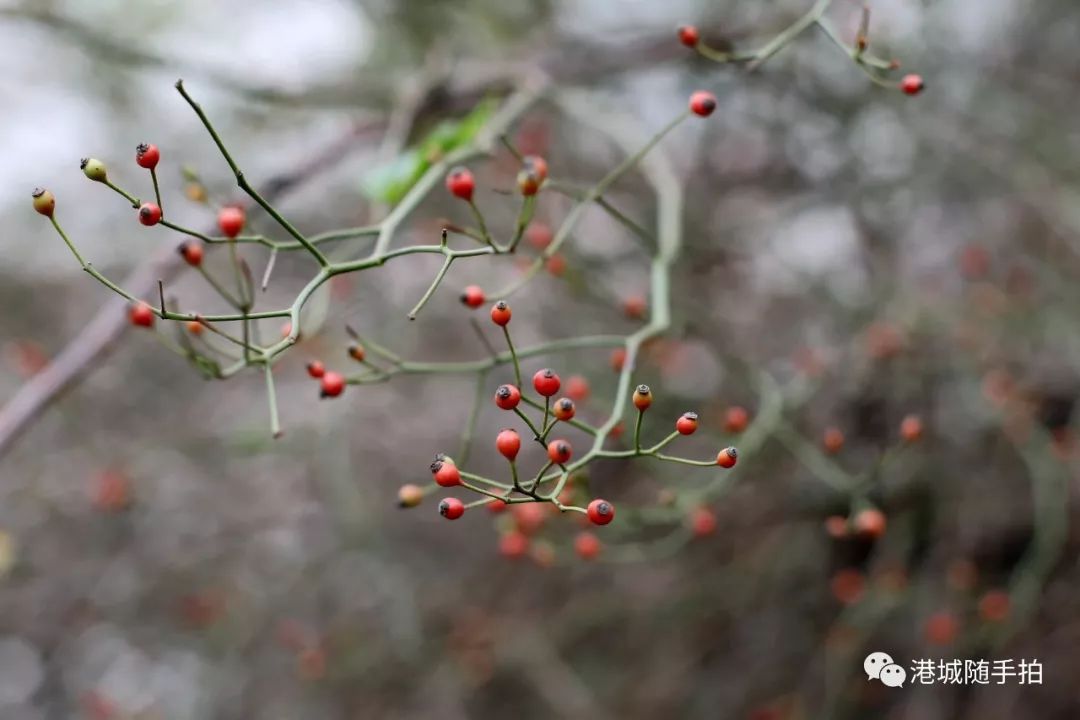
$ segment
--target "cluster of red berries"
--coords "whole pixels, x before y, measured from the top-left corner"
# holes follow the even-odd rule
[[[540,431],[522,411],[526,400],[521,386],[508,382],[497,386],[491,399],[498,410],[519,414],[546,451],[547,464],[530,484],[519,484],[516,463],[523,446],[521,433],[516,428],[506,427],[497,432],[494,443],[496,451],[510,464],[513,486],[502,484],[462,471],[453,458],[439,453],[429,467],[434,485],[440,488],[462,487],[482,495],[481,499],[469,504],[455,497],[443,498],[437,506],[441,516],[451,520],[460,519],[470,507],[483,506],[496,515],[511,508],[516,529],[500,534],[499,552],[506,557],[521,557],[530,550],[530,538],[544,522],[541,507],[546,504],[558,511],[577,510],[593,525],[607,525],[615,519],[615,505],[604,498],[592,498],[583,508],[571,505],[574,495],[562,482],[551,496],[538,495],[537,488],[543,482],[558,478],[559,474],[544,476],[547,469],[557,466],[564,474],[564,482],[571,480],[571,474],[592,459],[590,454],[571,465],[575,458],[573,443],[565,437],[547,438],[557,423],[572,423],[578,414],[578,403],[588,398],[588,382],[580,376],[573,376],[564,384],[558,373],[549,368],[541,368],[531,376],[531,389],[543,402],[528,400],[526,404],[545,411]],[[687,517],[696,538],[714,533],[717,523],[716,516],[707,508],[699,507]],[[600,555],[602,544],[595,534],[585,531],[576,536],[573,544],[575,552],[585,560]],[[675,437],[693,435],[700,425],[697,413],[685,412],[675,420],[675,432],[656,448],[662,447]],[[490,308],[491,322],[506,332],[509,343],[509,327],[514,313],[506,301],[497,301]],[[414,507],[420,504],[427,491],[414,483],[400,487],[398,498],[401,507]],[[630,400],[638,413],[643,414],[654,404],[654,394],[647,385],[637,385]],[[729,469],[736,464],[738,455],[735,448],[729,446],[717,454],[714,464]],[[748,421],[748,412],[736,407],[729,415],[728,428],[741,431]],[[469,287],[462,298],[468,306],[476,307],[484,301],[480,289]],[[539,545],[532,552],[539,562],[547,562],[552,551],[550,545]],[[480,484],[509,490],[485,490]],[[656,454],[657,450],[639,451],[635,454]],[[680,459],[657,455],[662,459]]]
[[[307,363],[306,368],[309,376],[320,381],[320,397],[325,398],[337,397],[343,393],[346,383],[346,379],[341,373],[327,370],[321,361],[316,360]]]

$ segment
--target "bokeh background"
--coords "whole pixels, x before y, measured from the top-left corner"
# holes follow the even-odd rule
[[[164,718],[1073,718],[1079,714],[1080,599],[1073,502],[1078,467],[1071,426],[1080,352],[1075,286],[1080,238],[1076,177],[1080,7],[1067,0],[872,0],[871,47],[926,77],[927,90],[916,99],[877,87],[813,28],[754,74],[705,62],[676,44],[673,27],[694,21],[713,44],[756,47],[808,8],[810,1],[230,0],[5,0],[0,6],[0,204],[1,398],[10,398],[90,323],[109,294],[85,275],[28,201],[34,185],[53,189],[62,221],[90,261],[117,279],[175,246],[176,236],[138,226],[128,205],[78,172],[79,157],[97,155],[120,183],[148,192],[131,156],[143,140],[161,146],[164,203],[179,221],[206,227],[214,211],[184,198],[181,165],[196,169],[217,201],[236,197],[227,168],[172,84],[182,75],[254,182],[291,173],[331,146],[342,149],[282,198],[281,209],[311,232],[377,220],[386,210],[361,192],[364,179],[431,126],[507,89],[506,75],[541,68],[563,86],[586,85],[603,108],[658,130],[698,87],[717,92],[721,108],[710,120],[684,124],[660,146],[686,185],[684,252],[672,273],[673,330],[647,350],[634,377],[654,386],[656,437],[686,408],[700,410],[703,429],[681,447],[700,458],[737,439],[723,429],[729,407],[760,413],[762,371],[777,381],[787,406],[721,485],[714,470],[613,462],[591,468],[588,490],[617,502],[621,519],[598,532],[606,549],[593,563],[573,556],[577,522],[551,516],[524,559],[501,558],[497,542],[512,520],[475,511],[451,526],[434,513],[434,497],[409,512],[395,508],[399,485],[427,481],[431,455],[454,450],[474,392],[467,377],[405,377],[321,403],[303,365],[315,357],[346,369],[344,322],[413,359],[482,357],[456,293],[465,283],[502,284],[513,264],[459,263],[416,323],[404,318],[438,266],[432,258],[407,259],[329,286],[312,301],[315,328],[276,368],[286,437],[270,441],[261,374],[208,383],[146,332],[127,332],[0,457],[0,718]],[[518,342],[634,329],[621,304],[648,294],[647,254],[621,226],[591,210],[565,251],[566,272],[542,275],[514,300]],[[900,659],[1038,659],[1043,684],[886,686],[865,680],[861,658],[876,649]],[[620,158],[604,139],[545,106],[527,116],[518,138],[542,148],[556,177],[592,183]],[[580,351],[548,361],[562,374],[588,377],[598,420],[615,387],[606,351]],[[492,226],[508,229],[516,208],[498,189],[512,186],[514,167],[503,153],[475,165]],[[444,218],[467,223],[463,209],[436,191],[398,241],[429,242]],[[889,519],[883,536],[832,538],[823,524],[874,505]],[[639,177],[628,177],[610,197],[643,224],[653,223],[654,197]],[[298,257],[280,262],[264,308],[288,302],[311,269]],[[505,419],[485,404],[473,457],[480,470],[498,471],[489,438]],[[684,527],[706,482],[717,531],[697,539]],[[200,278],[181,273],[168,286],[187,306],[215,308]],[[835,0],[828,16],[849,39],[859,23],[859,3]],[[902,449],[897,427],[912,412],[923,420],[923,439]],[[538,217],[557,225],[569,203],[545,192]],[[821,446],[828,427],[845,434],[844,449],[830,457]],[[258,272],[266,255],[245,251]]]

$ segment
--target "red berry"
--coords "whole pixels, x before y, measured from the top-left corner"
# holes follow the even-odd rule
[[[517,180],[519,190],[524,197],[536,195],[540,188],[541,182],[536,175],[524,169],[518,173]]]
[[[577,402],[581,402],[588,397],[590,390],[588,382],[585,378],[579,375],[574,375],[569,378],[567,382],[566,391],[568,397]]]
[[[136,153],[136,158],[137,164],[146,169],[155,169],[160,159],[160,152],[156,145],[143,143],[137,146]]]
[[[547,259],[545,263],[545,270],[551,275],[555,277],[561,277],[565,272],[567,265],[566,257],[561,254],[557,253]]]
[[[42,188],[35,188],[32,194],[34,209],[39,213],[47,217],[53,217],[56,203],[54,194],[52,192]]]
[[[149,328],[154,326],[156,316],[152,309],[145,303],[138,303],[131,306],[129,313],[129,318],[131,323],[136,326]]]
[[[697,413],[691,412],[686,412],[676,421],[676,430],[683,435],[690,435],[694,433],[698,426],[698,417]]]
[[[845,441],[845,437],[840,429],[833,427],[828,427],[824,433],[822,443],[826,452],[830,454],[836,454],[841,450]]]
[[[693,534],[697,537],[704,537],[713,534],[717,528],[717,519],[714,513],[707,508],[699,507],[692,512],[690,519],[690,524]]]
[[[178,248],[179,253],[190,266],[197,267],[201,265],[204,255],[204,249],[201,243],[195,242],[182,242]]]
[[[631,319],[640,319],[644,317],[648,308],[646,299],[638,294],[627,298],[623,301],[622,306],[623,311],[626,316]]]
[[[160,222],[162,215],[162,210],[157,204],[148,202],[142,204],[138,211],[138,217],[140,222],[146,226],[153,226]]]
[[[343,376],[336,372],[328,371],[321,377],[321,397],[325,398],[330,397],[335,397],[341,395],[345,387],[345,380]]]
[[[204,328],[203,324],[198,321],[192,321],[185,322],[186,329],[193,335],[199,336],[204,332]]]
[[[234,238],[238,236],[244,227],[246,220],[246,216],[243,209],[235,206],[231,206],[220,209],[218,216],[218,224],[222,234],[229,238]]]
[[[460,472],[454,463],[448,459],[433,461],[431,468],[435,482],[442,487],[451,487],[461,484],[461,479]]]
[[[1010,597],[1006,591],[1002,590],[990,590],[979,599],[978,606],[978,611],[979,615],[984,621],[991,622],[999,622],[1004,620],[1008,617],[1011,607],[1011,602]]]
[[[731,468],[737,463],[737,450],[733,447],[729,447],[719,452],[717,458],[717,464],[725,468]]]
[[[567,396],[556,401],[554,405],[553,412],[554,416],[559,420],[565,422],[573,418],[576,410],[574,402]]]
[[[905,94],[913,96],[919,94],[925,87],[922,77],[917,74],[909,74],[904,76],[900,82],[900,88]]]
[[[529,536],[535,535],[544,525],[547,520],[548,516],[543,505],[535,502],[531,503],[517,503],[512,506],[512,514],[515,525],[519,531]]]
[[[451,170],[446,179],[446,188],[456,197],[467,201],[471,201],[475,187],[475,180],[473,174],[467,169],[462,167],[458,167]]]
[[[683,25],[678,28],[678,37],[680,42],[685,46],[691,48],[696,47],[700,39],[699,31],[695,26],[689,25]]]
[[[510,429],[504,429],[497,434],[496,445],[499,452],[511,462],[515,459],[520,449],[521,443],[520,437],[516,430]]]
[[[545,159],[536,155],[529,155],[524,157],[523,162],[524,168],[533,175],[541,182],[547,179],[548,175],[548,166]]]
[[[513,410],[519,404],[521,397],[520,391],[513,385],[505,384],[500,386],[496,391],[494,400],[496,405],[501,409],[506,410]]]
[[[627,357],[627,352],[625,348],[615,348],[610,355],[610,362],[612,369],[616,372],[621,372],[625,365]]]
[[[854,528],[857,533],[865,537],[872,538],[877,538],[882,536],[886,530],[887,520],[883,512],[875,508],[869,508],[861,511],[854,517],[853,522]]]
[[[560,379],[554,371],[548,368],[545,368],[538,371],[533,378],[533,385],[536,392],[545,397],[549,397],[557,393],[561,385]]]
[[[569,442],[564,439],[558,439],[550,442],[547,447],[548,457],[554,463],[562,465],[568,462],[572,455],[572,448]]]
[[[587,508],[587,516],[592,523],[599,525],[604,525],[608,524],[614,519],[615,513],[615,508],[612,504],[605,500],[598,498],[591,501]]]
[[[692,112],[702,117],[707,117],[713,113],[717,106],[717,101],[714,95],[705,91],[699,91],[692,94],[690,98],[689,106]]]
[[[574,542],[575,551],[581,559],[591,560],[598,556],[602,548],[601,542],[593,533],[587,532],[582,532],[577,535]]]
[[[455,520],[461,517],[465,511],[465,506],[458,498],[445,498],[439,504],[438,508],[441,515],[449,520]]]
[[[903,440],[910,443],[918,441],[921,437],[923,432],[923,427],[921,419],[916,415],[911,414],[904,417],[901,423],[900,429],[900,433]]]
[[[466,287],[461,295],[461,299],[462,303],[469,307],[474,309],[480,307],[485,301],[485,296],[483,291],[479,286],[471,285]]]
[[[503,512],[507,509],[508,505],[505,501],[498,499],[493,499],[487,503],[487,509],[493,514],[498,514]]]
[[[546,249],[552,241],[554,236],[549,226],[543,223],[534,223],[527,229],[525,237],[528,243],[534,248],[539,251]]]
[[[499,301],[493,305],[491,312],[491,319],[496,325],[505,326],[509,323],[512,315],[510,307],[505,301]]]
[[[826,518],[824,525],[826,531],[829,536],[835,539],[841,539],[847,536],[848,532],[848,519],[840,515],[833,515]]]
[[[653,398],[649,385],[641,384],[635,390],[632,397],[634,406],[640,411],[644,411],[651,405]]]
[[[325,374],[325,368],[323,363],[319,361],[312,361],[306,364],[306,369],[310,377],[318,379],[323,377]]]
[[[512,531],[502,535],[499,540],[499,551],[502,556],[509,558],[518,558],[523,556],[527,553],[529,546],[529,538],[524,534],[518,531]]]
[[[725,416],[725,432],[736,434],[743,432],[747,427],[749,420],[749,414],[746,409],[739,406],[735,406],[728,409]]]

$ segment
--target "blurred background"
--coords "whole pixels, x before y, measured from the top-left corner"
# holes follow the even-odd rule
[[[672,272],[672,331],[646,348],[633,381],[651,383],[657,398],[645,434],[659,439],[683,410],[697,409],[702,427],[678,452],[703,459],[730,443],[744,449],[731,473],[644,461],[597,463],[578,490],[615,501],[620,513],[593,562],[574,556],[575,519],[470,513],[453,525],[438,517],[435,495],[409,511],[395,507],[402,483],[426,484],[432,455],[457,450],[476,380],[463,376],[405,376],[322,403],[303,365],[314,358],[350,372],[345,322],[410,360],[484,357],[457,296],[464,285],[500,286],[515,273],[513,262],[458,262],[416,323],[404,318],[439,266],[436,258],[415,256],[329,284],[311,300],[302,341],[275,367],[285,438],[270,440],[262,373],[208,382],[147,332],[125,332],[0,457],[0,718],[755,718],[1076,718],[1080,601],[1073,497],[1079,467],[1071,426],[1080,358],[1075,308],[1080,236],[1076,174],[1080,7],[1065,0],[872,0],[871,49],[927,79],[918,98],[876,86],[814,27],[755,72],[706,62],[678,44],[673,28],[689,21],[716,47],[757,48],[808,9],[812,2],[599,0],[229,0],[3,0],[0,6],[1,298],[0,403],[15,396],[112,302],[29,205],[30,189],[47,185],[58,197],[57,215],[87,258],[114,279],[175,254],[176,234],[140,226],[127,203],[79,173],[79,157],[101,157],[118,183],[145,195],[148,180],[132,161],[138,142],[160,146],[163,204],[178,223],[212,227],[215,204],[238,198],[227,167],[172,83],[183,76],[253,183],[295,179],[278,206],[305,232],[378,221],[387,211],[376,189],[403,151],[436,127],[513,88],[512,76],[542,70],[560,87],[588,87],[593,103],[653,133],[684,107],[688,92],[705,87],[721,99],[713,118],[684,123],[659,146],[685,185],[683,252]],[[588,211],[555,266],[514,297],[516,342],[523,345],[576,335],[633,332],[636,302],[649,296],[648,247],[597,208]],[[514,128],[516,143],[547,156],[553,177],[588,185],[622,157],[604,136],[541,104]],[[1038,660],[1042,684],[912,683],[911,663],[917,659]],[[584,350],[543,359],[563,376],[582,375],[592,389],[581,416],[602,423],[616,385],[606,350]],[[513,159],[503,151],[472,165],[490,225],[507,234],[515,215]],[[439,187],[401,230],[397,243],[433,242],[442,223],[471,220]],[[260,309],[287,305],[312,272],[304,257],[282,257]],[[608,198],[643,225],[654,227],[656,197],[638,174],[619,182]],[[483,403],[471,463],[480,472],[501,473],[490,439],[506,418]],[[221,311],[199,276],[171,269],[167,286],[185,307]],[[902,689],[867,680],[861,662],[873,650],[888,652],[910,675]],[[834,0],[827,16],[849,42],[859,26],[860,3]],[[524,557],[503,558],[499,541],[516,524],[533,533]],[[544,191],[537,220],[557,227],[571,203]],[[919,418],[922,438],[905,444],[899,428],[907,415]],[[366,252],[362,239],[336,248],[337,258]],[[192,202],[192,173],[201,178],[209,202]],[[887,524],[856,522],[866,509],[880,509]],[[252,214],[253,228],[281,236],[264,215]],[[747,410],[745,447],[731,408]],[[244,249],[258,275],[266,252]],[[504,367],[486,379],[492,387],[513,377]],[[267,320],[259,330],[272,339],[281,323]]]

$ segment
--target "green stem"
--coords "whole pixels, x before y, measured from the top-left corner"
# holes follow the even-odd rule
[[[448,253],[445,258],[441,267],[434,279],[416,305],[410,311],[407,316],[410,321],[414,321],[420,311],[428,301],[444,278],[455,258],[453,254]]]
[[[534,439],[540,439],[540,433],[530,419],[517,407],[515,407],[514,411],[526,424],[532,432]]]
[[[513,363],[516,383],[519,390],[523,390],[522,381],[522,377],[519,358],[512,342],[510,333],[507,325],[502,326],[505,339],[507,343],[509,353]]]
[[[302,234],[290,223],[268,202],[250,184],[231,156],[213,125],[199,104],[187,93],[182,80],[176,82],[176,88],[196,113],[213,140],[235,176],[238,186],[258,204],[288,233],[307,249],[323,269],[330,264],[329,260]]]
[[[270,362],[264,362],[264,372],[267,389],[271,423],[272,436],[276,439],[281,437],[283,433],[280,424],[278,412],[275,385],[272,370],[272,366]]]
[[[241,302],[222,286],[209,272],[202,264],[197,266],[197,270],[204,278],[209,285],[234,308],[239,308]]]
[[[800,34],[816,22],[830,5],[832,0],[817,0],[811,9],[786,29],[780,33],[764,46],[754,53],[754,58],[748,67],[748,71],[754,71],[770,58],[782,49]]]
[[[482,238],[485,243],[494,249],[498,249],[490,235],[483,216],[476,204],[470,199],[468,204],[477,223]]]
[[[154,189],[155,196],[157,204],[164,214],[158,180],[155,168],[151,168],[150,172]]]
[[[113,183],[111,180],[105,179],[104,184],[122,196],[131,204],[133,208],[139,208],[141,203],[139,199],[134,196]]]

